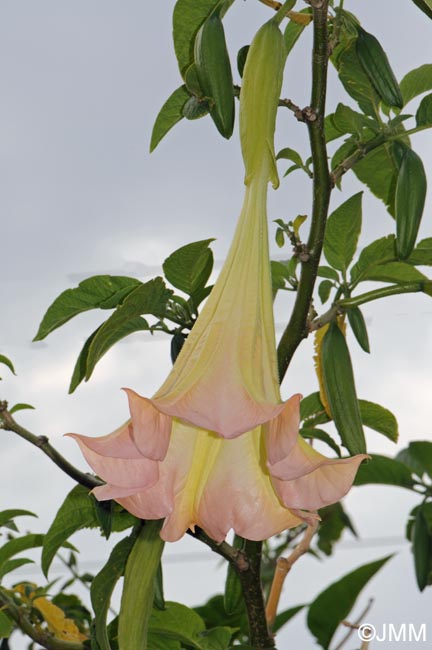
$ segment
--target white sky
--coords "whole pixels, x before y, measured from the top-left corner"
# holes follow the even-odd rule
[[[10,356],[17,367],[18,379],[2,370],[2,398],[33,403],[38,410],[21,414],[20,421],[37,433],[46,433],[62,452],[84,469],[85,465],[73,442],[61,438],[67,430],[98,435],[112,430],[127,417],[126,400],[119,387],[130,386],[142,394],[154,393],[170,367],[167,340],[136,335],[106,354],[90,382],[68,397],[67,388],[75,359],[86,337],[100,321],[99,314],[85,314],[39,344],[30,343],[45,310],[57,294],[90,274],[107,273],[138,275],[142,279],[158,274],[164,258],[177,247],[194,240],[215,237],[214,251],[220,261],[226,252],[242,199],[242,167],[236,133],[230,142],[221,140],[209,119],[178,125],[150,157],[148,149],[152,124],[161,104],[180,82],[171,41],[172,0],[157,3],[107,0],[3,0],[0,7],[0,208],[2,217],[0,293],[2,310],[0,352]],[[364,311],[370,325],[371,358],[351,343],[359,396],[381,403],[396,412],[400,425],[402,447],[411,439],[430,439],[430,414],[432,331],[430,298],[416,295],[367,306]],[[0,507],[26,507],[36,511],[41,519],[32,529],[45,530],[72,484],[42,454],[4,432]],[[359,15],[365,28],[380,37],[398,77],[428,61],[431,24],[412,2],[346,0],[346,7]],[[369,619],[374,623],[425,622],[431,607],[430,593],[417,593],[408,546],[396,546],[399,556],[377,577],[360,601],[360,610],[370,592],[377,600]],[[402,541],[407,512],[417,502],[407,491],[366,487],[353,490],[346,502],[364,540],[393,536]],[[165,569],[167,596],[194,605],[222,588],[223,574],[211,553],[190,539],[168,547],[167,555],[187,554]],[[364,544],[358,548],[349,545],[323,564],[308,558],[293,571],[282,607],[310,600],[333,580],[363,563],[386,555],[389,547]],[[237,1],[225,19],[231,53],[248,42],[269,11],[255,0]],[[296,171],[271,195],[270,218],[287,218],[310,211],[309,183]],[[288,61],[284,94],[303,107],[309,102],[309,33]],[[315,391],[310,341],[298,353],[284,385],[284,394]],[[362,245],[392,231],[393,223],[381,204],[365,192]],[[282,110],[278,127],[278,147],[291,146],[307,156],[306,128]],[[107,558],[108,548],[93,531],[76,538],[88,561],[99,562]],[[285,631],[293,647],[312,647],[313,643],[299,616]],[[414,147],[422,156],[427,170],[431,167],[430,135],[424,133],[413,138]],[[393,454],[395,448],[382,437],[369,432],[370,451]],[[360,188],[355,179],[346,177],[343,195],[333,194],[334,207]],[[331,70],[329,106],[334,108],[339,100],[347,102]],[[289,301],[278,301],[277,321],[282,323],[289,313]],[[430,198],[426,209],[422,236],[430,236]],[[190,551],[202,554],[196,571],[189,555]]]

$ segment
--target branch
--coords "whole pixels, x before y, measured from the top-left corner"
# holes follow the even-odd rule
[[[8,431],[12,431],[38,448],[44,453],[64,472],[77,482],[82,485],[90,489],[103,484],[103,482],[87,473],[82,472],[75,467],[52,446],[46,436],[38,436],[32,433],[17,423],[7,409],[8,405],[6,401],[0,401],[0,428]]]
[[[379,299],[395,295],[425,291],[425,285],[432,283],[422,282],[410,282],[402,284],[393,285],[370,291],[360,295],[335,302],[327,311],[310,321],[308,325],[309,332],[316,331],[333,320],[337,316],[344,313],[349,309]]]
[[[307,244],[308,260],[302,263],[299,286],[293,311],[289,322],[281,338],[278,348],[279,377],[281,381],[298,346],[308,334],[307,322],[322,249],[330,196],[332,187],[330,178],[324,128],[325,105],[328,63],[328,37],[327,18],[328,0],[312,3],[313,9],[314,38],[312,64],[312,97],[307,120],[311,149],[314,176],[313,181],[313,200],[311,228]]]
[[[225,542],[218,543],[211,538],[199,527],[195,527],[195,531],[187,531],[191,536],[207,545],[216,553],[231,563],[240,581],[247,611],[250,634],[250,642],[256,650],[271,650],[275,647],[273,637],[270,632],[266,622],[265,607],[260,575],[262,543],[245,540],[245,550],[236,549]]]
[[[77,642],[72,642],[59,639],[55,637],[51,634],[44,631],[33,626],[29,619],[25,616],[22,610],[2,590],[0,593],[0,603],[2,607],[6,612],[9,617],[13,619],[21,631],[30,638],[48,650],[84,650],[84,644]]]
[[[304,536],[298,545],[294,549],[288,558],[281,557],[277,559],[277,564],[266,608],[266,616],[269,627],[272,627],[275,621],[279,602],[284,582],[288,573],[299,558],[309,550],[311,541],[317,530],[319,522],[315,521],[306,528]]]

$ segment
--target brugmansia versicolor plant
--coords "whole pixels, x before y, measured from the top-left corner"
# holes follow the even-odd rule
[[[91,467],[107,484],[93,490],[98,499],[114,499],[135,515],[144,519],[166,519],[161,534],[166,541],[176,540],[197,524],[217,541],[222,541],[230,529],[247,539],[262,540],[314,517],[309,513],[339,500],[350,488],[359,465],[366,456],[361,454],[345,459],[328,459],[305,442],[299,434],[299,394],[281,402],[277,371],[266,209],[268,182],[279,185],[273,143],[276,115],[286,57],[284,40],[274,18],[260,28],[250,47],[244,72],[240,101],[240,131],[245,170],[246,189],[243,206],[230,252],[218,279],[167,379],[151,400],[127,390],[132,419],[112,434],[98,438],[74,435]]]
[[[432,237],[418,241],[426,199],[426,172],[410,138],[432,126],[432,64],[425,64],[407,73],[399,83],[380,41],[348,9],[349,0],[297,0],[261,0],[274,15],[237,54],[240,87],[236,85],[225,35],[225,16],[236,0],[175,0],[172,38],[183,84],[163,104],[152,130],[151,151],[177,122],[204,117],[226,139],[235,133],[235,106],[239,98],[239,131],[245,174],[244,203],[227,258],[213,287],[208,285],[213,266],[210,239],[192,242],[173,252],[162,265],[163,276],[144,281],[114,274],[89,277],[56,298],[43,318],[34,340],[41,340],[75,316],[91,309],[111,310],[107,318],[86,340],[72,374],[70,393],[91,376],[97,364],[113,345],[131,333],[160,332],[171,337],[172,371],[151,399],[126,388],[131,419],[111,434],[99,437],[72,434],[96,476],[76,468],[43,437],[35,435],[15,421],[15,413],[30,406],[0,401],[0,426],[36,446],[75,482],[45,535],[19,532],[15,519],[34,515],[26,509],[0,510],[0,627],[1,649],[12,650],[17,629],[39,646],[52,650],[261,650],[292,648],[278,632],[301,610],[307,610],[307,627],[322,649],[343,648],[356,628],[332,643],[366,583],[390,560],[388,556],[360,566],[324,589],[315,575],[308,585],[311,601],[278,612],[284,579],[298,559],[309,550],[321,559],[331,554],[345,531],[357,532],[340,499],[354,485],[384,484],[412,491],[420,500],[409,516],[406,533],[412,548],[416,581],[421,592],[432,583],[432,441],[412,441],[394,457],[366,453],[365,426],[397,443],[398,427],[395,416],[383,406],[358,397],[350,348],[354,339],[367,354],[371,349],[362,305],[400,294],[422,293],[426,301],[432,294],[432,283],[423,270],[432,264]],[[225,590],[196,608],[164,600],[162,568],[165,543],[177,540],[186,533],[228,562]],[[269,260],[267,211],[268,185],[279,186],[277,161],[290,160],[285,176],[304,174],[312,195],[311,213],[276,219],[276,243],[290,259]],[[362,222],[362,190],[344,200],[329,214],[331,195],[349,171],[384,204],[392,219],[390,233],[358,251]],[[310,107],[280,97],[286,60],[302,34],[313,31]],[[72,534],[84,528],[98,528],[104,537],[123,532],[96,576],[80,570],[75,547],[67,544]],[[282,400],[280,385],[286,374],[290,387],[297,382],[290,364],[304,338],[314,335],[317,392]],[[19,554],[42,546],[41,568],[46,578],[57,556],[71,575],[67,582],[8,581],[9,574],[32,560]],[[326,114],[327,71],[332,63],[348,100]],[[285,298],[290,290],[293,305],[276,349],[273,301]],[[285,146],[275,155],[274,142],[277,108],[291,121]],[[292,148],[294,126],[307,130],[311,150],[305,156]],[[89,587],[92,612],[71,589],[77,581]],[[411,9],[432,19],[430,0],[413,0]],[[118,617],[112,610],[115,586],[124,578]],[[297,95],[293,77],[304,74],[298,62],[295,75],[286,75],[290,97]],[[0,364],[15,373],[11,360],[0,353]],[[331,459],[318,451],[325,445],[333,451]],[[421,95],[416,111],[410,106]],[[373,650],[365,639],[361,648]]]

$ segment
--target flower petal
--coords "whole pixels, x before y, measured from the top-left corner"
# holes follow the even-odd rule
[[[295,509],[315,510],[338,501],[348,492],[351,487],[360,463],[369,456],[365,454],[359,454],[351,458],[337,459],[329,459],[315,450],[299,436],[297,444],[289,455],[283,460],[273,465],[269,465],[270,472],[273,477],[273,484],[283,503],[288,507]]]
[[[73,434],[66,434],[77,441],[86,460],[95,473],[100,476],[103,480],[120,487],[126,488],[143,489],[152,485],[158,480],[158,463],[141,456],[130,438],[130,425],[128,423],[115,432],[106,436],[95,438]],[[118,457],[114,456],[117,452]]]
[[[302,397],[299,393],[289,399],[284,405],[282,412],[275,418],[266,423],[264,427],[266,438],[267,454],[269,463],[273,465],[286,457],[291,451],[295,445],[297,440],[300,421],[300,401]]]
[[[133,424],[131,435],[135,444],[143,456],[153,460],[162,460],[166,455],[169,443],[172,420],[171,417],[161,412],[157,409],[152,401],[139,395],[133,390],[125,388],[129,403],[129,407]]]

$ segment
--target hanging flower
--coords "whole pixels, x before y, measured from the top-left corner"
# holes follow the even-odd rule
[[[108,484],[94,490],[98,499],[114,498],[133,514],[145,519],[166,518],[161,537],[169,541],[177,540],[189,528],[198,525],[217,541],[222,541],[230,529],[249,539],[264,539],[311,517],[304,510],[314,510],[338,500],[349,490],[363,455],[341,460],[328,459],[314,450],[299,437],[299,394],[283,403],[280,396],[276,355],[266,211],[268,181],[278,184],[273,145],[277,104],[280,92],[285,55],[282,35],[276,23],[270,21],[259,30],[248,53],[240,101],[240,132],[246,171],[244,203],[228,257],[208,299],[165,382],[150,400],[127,388],[131,420],[112,434],[97,439],[73,434],[91,467]]]

